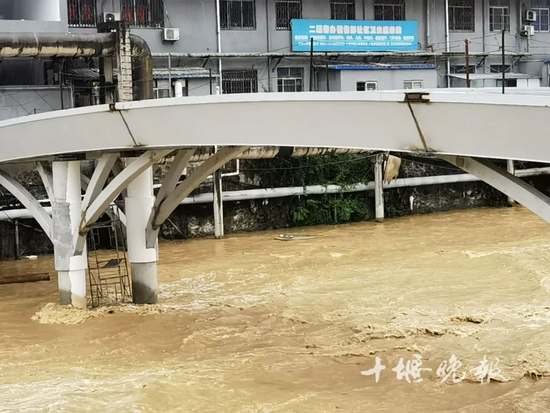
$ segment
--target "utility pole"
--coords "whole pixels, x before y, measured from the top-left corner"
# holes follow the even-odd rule
[[[466,62],[465,60],[466,68],[466,80],[467,88],[469,88],[471,87],[470,78],[470,72],[469,65],[470,67],[469,48],[469,41],[467,38],[465,41],[465,56]]]
[[[506,61],[505,56],[505,29],[503,29],[502,32],[502,94],[505,94],[505,84],[506,80],[505,71],[506,71],[505,66]]]
[[[313,60],[314,44],[314,40],[312,37],[311,41],[310,52],[310,86],[309,90],[310,92],[313,91],[313,69],[314,71],[313,64]]]
[[[326,77],[327,87],[327,91],[330,91],[329,74],[329,68],[328,53],[325,53],[326,65]]]

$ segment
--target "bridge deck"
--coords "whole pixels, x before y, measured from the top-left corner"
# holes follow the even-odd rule
[[[113,106],[103,105],[45,113],[0,122],[0,163],[43,159],[62,154],[86,154],[92,158],[109,151],[220,145],[330,147],[407,152],[428,150],[440,154],[546,162],[550,162],[550,142],[547,136],[550,125],[550,95],[506,94],[442,90],[414,91],[406,93],[427,93],[425,103],[407,103],[405,91],[363,92],[330,92],[230,95],[176,98],[120,103]]]

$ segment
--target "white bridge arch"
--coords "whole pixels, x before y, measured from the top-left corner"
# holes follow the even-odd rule
[[[175,98],[118,103],[44,113],[0,122],[0,163],[42,159],[53,155],[85,153],[95,156],[99,153],[134,150],[207,146],[286,146],[352,148],[401,152],[429,151],[435,154],[550,162],[550,145],[547,137],[550,124],[550,96],[505,95],[421,90],[417,92],[388,91],[380,92],[335,92],[252,94]],[[425,93],[419,103],[417,98],[421,93]]]
[[[417,152],[442,158],[500,190],[550,223],[550,198],[483,158],[508,159],[550,163],[550,141],[547,130],[550,125],[550,96],[516,93],[505,95],[468,91],[417,90],[403,91],[334,93],[255,94],[176,98],[118,103],[46,113],[0,122],[0,184],[9,189],[33,214],[53,242],[63,304],[85,305],[85,239],[90,228],[120,194],[124,193],[134,300],[139,303],[156,303],[156,263],[158,255],[157,240],[159,227],[187,195],[210,175],[231,160],[237,158],[252,147],[274,146],[281,147],[344,148],[392,152]],[[38,168],[52,203],[52,219],[28,192],[3,169],[30,162]],[[175,151],[175,156],[157,196],[153,196],[151,166]],[[183,181],[178,180],[198,147],[213,146],[220,148]],[[85,194],[82,198],[80,159],[99,159],[92,178],[84,183]],[[128,159],[125,166],[119,160]]]

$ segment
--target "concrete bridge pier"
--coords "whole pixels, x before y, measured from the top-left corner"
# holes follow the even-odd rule
[[[150,166],[127,186],[127,193],[124,199],[127,225],[127,235],[128,255],[131,266],[132,290],[133,302],[137,304],[154,304],[158,302],[157,291],[158,287],[157,272],[158,250],[158,242],[156,238],[152,248],[148,248],[146,244],[146,228],[155,200],[153,189],[153,170]],[[130,165],[137,158],[127,158],[125,164]]]
[[[380,154],[376,156],[374,171],[375,171],[375,218],[377,222],[384,222],[384,209],[383,176],[383,171],[384,155]]]
[[[62,161],[52,163],[52,182],[54,199],[52,205],[52,239],[54,247],[55,268],[58,273],[58,281],[61,305],[72,305],[77,308],[86,308],[86,286],[87,258],[86,247],[84,241],[83,253],[79,255],[74,255],[75,243],[78,237],[82,211],[81,192],[81,174],[79,161]]]

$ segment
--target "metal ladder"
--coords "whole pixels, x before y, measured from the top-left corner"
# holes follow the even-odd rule
[[[127,249],[121,221],[117,218],[106,221],[96,222],[88,234],[88,269],[90,293],[90,298],[89,303],[92,308],[126,302],[131,302],[131,288],[127,260]],[[109,245],[112,250],[105,250],[101,251],[98,249],[101,243],[101,232],[105,233],[106,229],[108,233]]]

